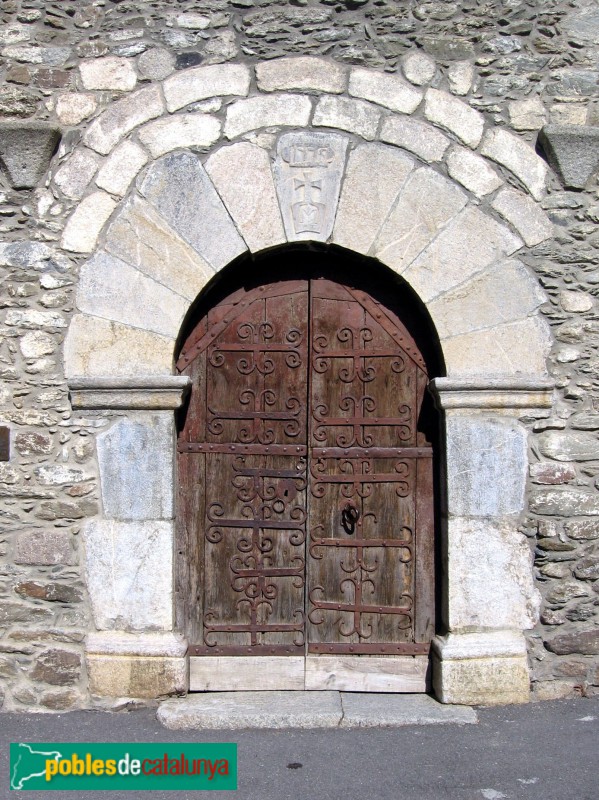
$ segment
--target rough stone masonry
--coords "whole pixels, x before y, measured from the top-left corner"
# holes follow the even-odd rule
[[[151,161],[180,146],[204,155],[224,124],[227,137],[265,146],[281,125],[298,125],[310,102],[301,98],[286,104],[287,123],[273,106],[228,108],[243,94],[244,70],[230,72],[230,89],[216,92],[207,85],[200,100],[185,71],[198,66],[258,65],[257,78],[264,92],[284,89],[285,76],[268,64],[282,56],[317,56],[329,63],[317,76],[306,75],[308,97],[324,92],[313,125],[334,124],[367,141],[374,138],[381,118],[377,103],[411,120],[393,123],[394,142],[425,163],[438,164],[474,198],[493,197],[494,213],[511,225],[529,248],[520,259],[536,276],[548,299],[541,309],[555,337],[548,368],[557,390],[551,415],[524,419],[530,432],[527,510],[519,525],[529,542],[542,603],[539,622],[527,633],[533,697],[544,699],[599,692],[599,329],[599,201],[597,175],[599,156],[599,4],[594,0],[491,0],[478,2],[365,0],[255,0],[43,2],[39,0],[2,0],[0,15],[0,276],[0,425],[10,432],[0,465],[0,693],[6,709],[65,710],[95,704],[86,673],[83,642],[93,626],[81,531],[102,512],[97,451],[119,435],[109,414],[73,409],[63,368],[64,342],[74,311],[81,269],[104,223],[110,218],[133,178]],[[393,98],[372,78],[354,69],[364,67],[396,80]],[[182,271],[199,260],[181,241],[176,255]],[[552,167],[543,175],[529,156],[537,147]],[[353,101],[343,96],[346,70],[354,67]],[[435,123],[435,134],[422,135],[424,122]],[[495,126],[479,145],[484,124]],[[149,122],[136,139],[129,131]],[[548,219],[556,232],[547,239]]]

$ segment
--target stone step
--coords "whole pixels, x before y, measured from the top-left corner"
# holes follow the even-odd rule
[[[396,727],[408,725],[441,724],[470,724],[478,721],[475,709],[465,706],[443,705],[428,695],[356,693],[326,691],[219,692],[191,694],[183,698],[172,698],[163,702],[157,712],[158,720],[168,729],[200,729],[204,730],[258,728],[333,728]]]

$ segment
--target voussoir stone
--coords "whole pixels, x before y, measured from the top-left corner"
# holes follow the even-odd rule
[[[79,70],[83,87],[88,90],[114,90],[129,91],[133,89],[137,82],[137,75],[133,66],[129,59],[112,56],[107,56],[82,61],[79,66]]]
[[[183,297],[193,300],[214,274],[214,270],[191,246],[181,239],[149,203],[137,196],[129,198],[107,230],[105,246],[108,251]]]
[[[503,180],[484,158],[462,147],[453,146],[447,156],[447,166],[449,175],[478,197],[482,197],[494,191],[503,185]]]
[[[431,125],[422,121],[409,118],[393,117],[383,121],[380,137],[382,141],[399,146],[415,154],[427,162],[435,162],[441,160],[450,143],[449,139]]]
[[[493,200],[492,207],[517,230],[527,245],[533,246],[553,236],[553,225],[543,210],[528,196],[516,190],[506,187]]]
[[[367,102],[338,97],[327,97],[320,98],[316,107],[313,120],[313,125],[319,127],[328,127],[341,129],[361,136],[366,139],[371,140],[375,138],[381,114],[376,108]]]
[[[545,163],[528,144],[513,134],[502,129],[497,128],[487,131],[482,144],[481,153],[507,168],[520,180],[536,200],[540,200],[544,194],[547,171],[547,167]]]
[[[65,341],[65,372],[67,376],[102,377],[109,375],[116,377],[124,377],[172,374],[174,339],[98,317],[76,314],[71,321]]]
[[[210,115],[199,113],[185,113],[156,120],[147,124],[141,128],[138,135],[141,142],[150,152],[152,156],[156,158],[177,148],[198,147],[207,147],[215,143],[220,135],[221,123],[217,118]]]
[[[269,154],[262,148],[249,143],[242,142],[221,148],[207,160],[205,167],[236,225],[253,253],[282,243],[286,240],[271,169]]]
[[[291,89],[298,90],[313,90],[337,94],[344,91],[347,83],[347,68],[322,58],[311,56],[298,56],[270,60],[256,65],[256,72],[258,88],[267,92]]]
[[[153,164],[140,186],[140,192],[179,235],[187,242],[215,269],[219,269],[232,261],[247,249],[221,199],[197,156],[185,152],[166,155]]]
[[[163,101],[158,86],[148,86],[116,102],[100,115],[92,124],[85,135],[84,140],[87,145],[98,152],[105,155],[109,153],[119,140],[136,127],[148,121],[161,115],[164,111]]]
[[[181,323],[189,305],[188,301],[128,264],[107,253],[100,251],[84,264],[81,270],[77,293],[77,305],[80,311],[85,312],[163,335],[176,337]]]
[[[396,76],[379,73],[369,69],[353,68],[350,74],[349,87],[349,95],[376,103],[397,112],[409,114],[416,110],[422,99],[422,92],[407,84]]]
[[[246,132],[264,127],[281,126],[307,128],[312,108],[311,99],[307,96],[282,93],[263,97],[254,97],[234,102],[227,109],[225,128],[225,137],[232,139]]]
[[[217,96],[247,96],[250,86],[250,69],[244,65],[238,64],[219,64],[198,67],[185,70],[175,74],[165,80],[163,84],[164,94],[168,111],[173,112],[191,103]]]
[[[82,200],[68,220],[63,233],[62,245],[66,250],[85,253],[92,252],[95,247],[100,231],[116,207],[116,203],[110,195],[102,191],[96,191]]]
[[[453,133],[462,141],[474,149],[480,142],[484,128],[484,118],[481,113],[469,107],[466,103],[447,93],[436,89],[428,89],[425,95],[425,105],[424,112],[427,119],[436,124],[440,125]]]
[[[392,147],[378,144],[360,144],[351,152],[342,188],[333,236],[333,241],[337,244],[359,253],[367,254],[399,193],[414,166],[414,161],[403,153]],[[372,180],[372,174],[377,175],[377,180]]]
[[[148,153],[134,141],[126,140],[116,147],[100,169],[96,177],[96,184],[101,188],[121,198],[126,192],[131,182],[148,160]]]
[[[379,259],[399,273],[403,272],[408,266],[450,220],[462,210],[467,201],[467,196],[461,189],[432,169],[424,166],[412,173],[402,188],[394,207],[381,229],[372,251]]]
[[[64,194],[71,199],[78,199],[82,197],[89,183],[95,174],[102,160],[97,154],[86,148],[81,147],[76,149],[68,159],[63,163],[54,176],[54,181]]]

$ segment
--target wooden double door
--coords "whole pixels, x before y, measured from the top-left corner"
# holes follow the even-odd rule
[[[426,365],[411,334],[393,312],[361,290],[327,279],[283,280],[232,294],[210,310],[187,338],[176,366],[191,378],[192,392],[178,439],[179,525],[179,611],[190,639],[191,690],[306,688],[385,691],[425,691],[429,648],[434,626],[432,449],[418,423],[427,381]]]

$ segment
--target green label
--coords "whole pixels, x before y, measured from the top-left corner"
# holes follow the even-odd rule
[[[233,743],[191,743],[181,744],[132,743],[10,743],[10,790],[174,790],[237,790],[237,745]]]

